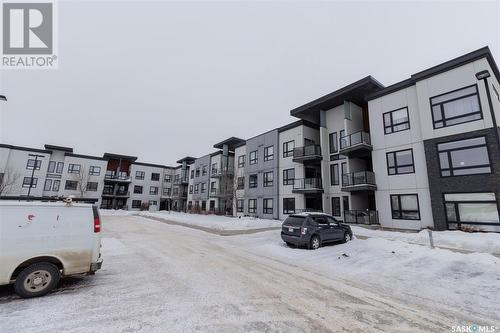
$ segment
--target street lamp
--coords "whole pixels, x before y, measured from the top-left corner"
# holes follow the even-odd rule
[[[28,154],[28,156],[33,157],[35,157],[34,163],[30,180],[30,185],[28,191],[27,198],[29,202],[29,200],[31,189],[33,185],[34,174],[35,170],[37,167],[37,162],[39,157],[43,159],[44,155],[34,154]]]
[[[489,107],[494,128],[496,132],[497,146],[500,151],[500,134],[498,130],[498,127],[495,115],[493,108],[493,103],[492,103],[490,91],[488,83],[488,79],[490,76],[490,74],[488,70],[483,70],[481,71],[476,73],[475,75],[478,81],[479,80],[483,80],[485,87],[486,90]]]

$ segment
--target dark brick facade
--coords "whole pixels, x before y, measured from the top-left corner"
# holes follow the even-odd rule
[[[444,230],[448,229],[445,212],[443,193],[490,192],[496,193],[497,205],[500,205],[500,153],[496,137],[497,133],[494,128],[493,128],[433,139],[423,141],[424,145],[428,175],[434,226],[436,230]],[[452,141],[477,137],[479,136],[485,136],[492,170],[492,174],[486,174],[446,177],[441,177],[440,167],[437,149],[437,144]]]

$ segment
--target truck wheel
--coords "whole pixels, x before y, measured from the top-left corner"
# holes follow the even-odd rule
[[[315,235],[313,237],[312,235],[310,242],[309,249],[315,250],[319,248],[320,246],[320,240],[319,236]]]
[[[51,291],[57,284],[60,278],[60,273],[58,268],[54,265],[50,263],[35,263],[23,269],[16,279],[14,286],[15,291],[21,298],[28,298],[42,296]]]

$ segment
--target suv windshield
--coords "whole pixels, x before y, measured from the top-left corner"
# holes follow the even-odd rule
[[[305,217],[293,216],[289,216],[285,221],[284,223],[289,225],[298,226],[302,226],[304,221]]]

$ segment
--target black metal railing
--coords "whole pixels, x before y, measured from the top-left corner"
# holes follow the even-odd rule
[[[362,131],[358,131],[356,132],[351,134],[340,138],[340,149],[345,149],[356,145],[361,144],[371,145],[371,142],[369,133]]]
[[[217,197],[228,197],[233,196],[233,188],[223,189],[212,188],[210,192],[210,196]]]
[[[378,211],[374,210],[345,210],[344,213],[344,223],[367,224],[365,225],[379,224],[378,213]]]
[[[294,182],[293,186],[293,190],[319,190],[323,188],[322,185],[322,179],[320,178],[306,178],[302,179],[295,179]]]
[[[360,172],[355,172],[344,174],[342,176],[342,186],[344,187],[360,185],[376,185],[374,172],[368,171],[358,171]]]
[[[211,173],[211,177],[218,177],[233,176],[234,174],[234,168],[230,167],[229,168],[217,169],[212,169]]]
[[[293,153],[293,158],[298,159],[296,158],[301,158],[317,156],[321,157],[321,146],[319,145],[307,145],[309,146],[298,147],[294,148]]]
[[[130,180],[130,174],[129,174],[125,172],[116,173],[112,172],[106,172],[105,177],[106,180],[122,180],[126,181]]]

